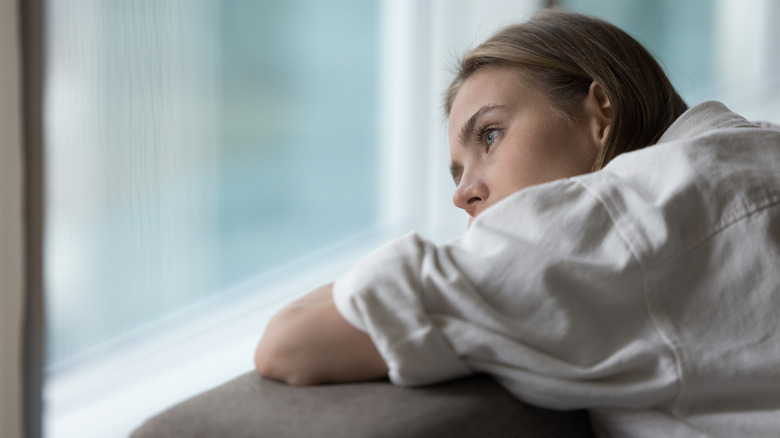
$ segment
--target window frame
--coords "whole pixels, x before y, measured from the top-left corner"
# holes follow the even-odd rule
[[[178,402],[253,369],[253,349],[271,315],[285,303],[343,273],[355,260],[392,238],[413,229],[435,242],[444,242],[465,231],[467,216],[452,205],[451,198],[454,188],[448,170],[447,122],[442,112],[441,99],[453,73],[457,57],[502,26],[531,16],[537,9],[555,2],[532,0],[521,2],[514,0],[380,0],[382,15],[379,143],[380,177],[380,225],[372,230],[265,273],[125,335],[110,344],[100,346],[67,363],[45,370],[43,393],[44,407],[43,430],[48,438],[78,436],[87,438],[127,434],[144,420]],[[763,84],[759,93],[723,97],[732,108],[747,117],[780,121],[780,57],[779,28],[765,24],[766,60],[755,80]],[[24,8],[26,49],[25,66],[43,62],[42,0],[35,0]],[[33,120],[40,125],[41,111],[33,104],[28,104],[26,138],[28,159],[38,171],[44,164]],[[26,74],[27,88],[38,90],[32,100],[38,103],[43,67],[36,64]],[[780,4],[771,0],[756,0],[766,7],[765,23],[780,22]],[[46,209],[42,203],[33,206],[32,234],[42,235],[40,220]],[[31,189],[42,197],[41,175],[32,181]],[[40,253],[42,246],[34,240],[31,249]]]
[[[253,369],[253,351],[267,321],[284,304],[324,283],[334,280],[356,260],[381,244],[410,229],[425,227],[425,216],[408,214],[425,206],[427,160],[419,157],[427,158],[424,147],[427,138],[426,105],[419,109],[428,87],[429,63],[423,58],[428,54],[416,41],[428,38],[429,5],[425,2],[381,0],[381,52],[380,67],[385,74],[380,77],[380,164],[380,223],[374,229],[317,251],[251,279],[70,359],[50,366],[44,372],[44,434],[49,437],[90,436],[99,437],[126,434],[148,417],[178,402]]]

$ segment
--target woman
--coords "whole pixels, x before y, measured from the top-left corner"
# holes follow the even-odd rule
[[[455,204],[471,215],[468,233],[441,247],[410,234],[386,245],[359,262],[345,276],[285,308],[270,322],[255,354],[259,373],[297,385],[388,377],[398,385],[423,385],[479,372],[490,374],[523,401],[555,409],[588,408],[596,431],[606,436],[770,436],[780,430],[780,171],[780,131],[748,122],[718,103],[708,102],[688,110],[652,57],[627,34],[602,21],[566,12],[545,11],[530,21],[504,29],[467,55],[446,96]]]

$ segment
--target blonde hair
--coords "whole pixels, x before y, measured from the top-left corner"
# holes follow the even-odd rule
[[[476,71],[486,66],[504,66],[518,69],[518,73],[535,85],[540,93],[565,115],[573,117],[575,105],[587,94],[590,84],[594,81],[601,85],[612,107],[613,120],[604,145],[593,167],[597,171],[619,154],[654,144],[668,127],[688,108],[652,55],[636,40],[612,24],[576,13],[553,9],[544,9],[529,21],[504,28],[462,58],[457,75],[446,92],[445,113],[449,117],[453,102],[463,83]]]

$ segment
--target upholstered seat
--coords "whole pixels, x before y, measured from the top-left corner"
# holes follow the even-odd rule
[[[132,433],[131,438],[196,437],[318,437],[323,438],[372,437],[588,437],[592,436],[588,416],[584,411],[558,412],[525,405],[487,376],[477,376],[423,388],[399,388],[386,381],[306,387],[293,387],[263,378],[253,371],[172,407],[148,420]]]

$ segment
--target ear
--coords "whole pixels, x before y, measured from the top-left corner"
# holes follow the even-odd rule
[[[602,149],[609,133],[613,118],[613,113],[611,104],[602,86],[594,80],[590,85],[588,92],[585,98],[585,108],[590,131],[599,149]]]

